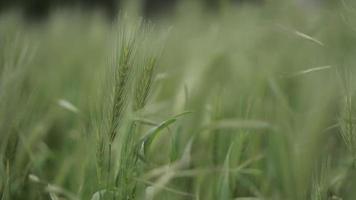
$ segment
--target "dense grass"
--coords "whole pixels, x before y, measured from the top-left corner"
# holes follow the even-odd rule
[[[24,22],[17,14],[8,13],[0,17],[0,200],[19,199],[69,199],[120,199],[194,199],[198,200],[257,199],[290,200],[354,199],[356,195],[356,127],[354,114],[356,35],[354,23],[356,12],[348,1],[332,7],[308,8],[289,3],[268,3],[259,7],[223,8],[217,13],[210,15],[195,5],[180,6],[172,17],[159,19],[149,22],[130,15],[122,15],[111,25],[99,15],[62,11],[53,13],[48,21],[37,24]]]

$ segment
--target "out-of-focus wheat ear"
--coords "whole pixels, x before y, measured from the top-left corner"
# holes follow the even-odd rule
[[[353,72],[353,71],[348,68],[347,68],[342,71],[338,73],[339,77],[341,80],[344,98],[342,103],[343,105],[340,121],[341,129],[340,133],[344,142],[346,147],[351,155],[353,160],[353,166],[356,167],[356,139],[355,128],[356,128],[354,120],[354,107],[353,100],[354,92],[354,88],[352,88],[353,82],[352,78]]]
[[[151,88],[153,77],[155,67],[157,63],[157,58],[155,57],[151,57],[145,60],[143,68],[141,74],[137,80],[135,94],[134,93],[135,101],[133,106],[133,110],[136,111],[142,109],[145,105]]]
[[[7,163],[8,162],[11,166],[14,163],[17,149],[18,143],[18,138],[19,140],[18,133],[16,131],[12,131],[9,136],[6,147],[5,152],[5,163]]]
[[[105,168],[105,149],[104,138],[102,134],[97,134],[96,147],[96,165],[97,175],[98,181],[100,185],[103,183],[104,172]]]

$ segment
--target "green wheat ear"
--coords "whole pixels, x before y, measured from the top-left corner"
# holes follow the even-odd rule
[[[16,153],[18,144],[19,137],[17,131],[16,133],[15,131],[11,133],[8,139],[6,149],[5,147],[5,152],[4,163],[10,163],[12,165],[15,160]]]
[[[157,63],[157,56],[151,52],[145,51],[148,44],[145,40],[148,38],[145,34],[145,27],[141,27],[139,30],[140,37],[136,37],[134,41],[136,47],[141,47],[136,49],[134,56],[130,57],[134,60],[131,70],[136,70],[132,74],[133,83],[132,84],[132,97],[130,93],[131,107],[127,110],[130,112],[136,113],[145,107],[152,85],[154,73]],[[136,194],[137,181],[135,181],[135,177],[139,174],[138,157],[138,151],[136,143],[142,127],[133,119],[129,120],[125,130],[120,134],[121,140],[119,168],[115,183],[119,190],[118,194],[121,198],[130,199],[134,199]],[[124,55],[132,55],[129,49],[125,49]],[[122,66],[126,66],[126,62],[123,61],[124,65]]]
[[[111,144],[116,137],[117,129],[122,121],[124,111],[127,105],[128,101],[127,101],[129,85],[130,77],[131,72],[133,68],[133,48],[132,44],[130,44],[122,48],[120,55],[118,67],[115,73],[115,79],[114,98],[113,102],[111,122],[109,136]]]
[[[351,155],[353,160],[352,162],[354,167],[356,167],[356,137],[355,128],[356,128],[354,120],[354,106],[353,101],[354,91],[352,87],[353,81],[352,79],[353,71],[349,69],[345,69],[342,73],[339,74],[341,80],[344,93],[344,96],[342,104],[343,107],[341,113],[340,123],[341,131],[341,135],[346,147]]]
[[[127,107],[130,99],[133,76],[133,73],[136,61],[137,45],[137,39],[136,26],[133,31],[131,27],[124,22],[120,22],[120,30],[118,33],[116,40],[117,42],[114,48],[109,68],[106,72],[105,83],[102,89],[104,94],[99,106],[99,116],[96,143],[96,155],[97,175],[101,186],[106,176],[106,182],[108,188],[109,186],[112,174],[112,162],[113,152],[112,147],[117,135],[119,129],[125,126],[124,120]]]
[[[137,111],[141,109],[145,106],[151,87],[153,78],[154,70],[157,63],[157,58],[153,57],[146,59],[141,74],[137,80],[135,94],[134,93],[135,101],[133,107],[133,111]]]

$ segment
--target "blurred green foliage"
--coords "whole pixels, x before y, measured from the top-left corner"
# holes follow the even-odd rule
[[[293,200],[354,199],[356,182],[356,140],[353,98],[355,89],[354,70],[356,48],[355,19],[356,12],[351,2],[345,1],[332,7],[307,8],[291,2],[271,1],[259,7],[246,5],[237,8],[228,6],[217,13],[207,13],[198,3],[187,1],[178,5],[175,15],[149,22],[138,19],[139,14],[122,13],[115,24],[110,24],[100,15],[61,10],[52,14],[46,23],[28,24],[15,13],[2,14],[0,20],[0,199],[93,199],[207,199],[289,199]],[[119,72],[126,65],[131,67],[130,73]],[[124,94],[126,98],[121,101],[114,94]],[[121,77],[120,73],[128,76],[124,84]],[[108,137],[112,130],[116,135]],[[127,52],[132,49],[131,57]]]

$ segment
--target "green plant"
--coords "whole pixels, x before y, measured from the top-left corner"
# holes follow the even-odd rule
[[[354,73],[356,42],[353,25],[354,10],[347,1],[340,5],[329,5],[318,9],[301,7],[288,1],[268,1],[262,6],[224,4],[220,12],[213,13],[201,8],[198,2],[185,1],[178,5],[175,13],[149,22],[133,17],[140,14],[138,9],[111,24],[99,15],[64,10],[52,12],[48,20],[36,25],[25,22],[15,13],[2,14],[0,18],[0,200],[21,199],[112,200],[167,199],[171,200],[200,199],[208,200],[221,199],[256,199],[291,200],[354,199],[356,180],[355,166],[354,79]]]

